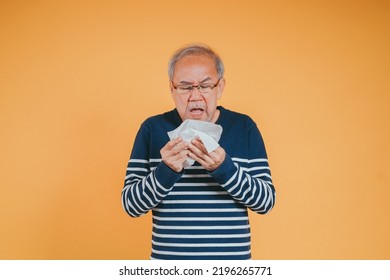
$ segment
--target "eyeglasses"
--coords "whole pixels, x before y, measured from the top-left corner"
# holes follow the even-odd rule
[[[211,93],[216,86],[218,86],[219,82],[220,82],[221,78],[214,84],[210,83],[202,83],[195,86],[193,85],[173,85],[175,84],[171,81],[173,87],[179,95],[180,94],[187,94],[193,91],[194,88],[197,88],[200,93],[202,93],[206,94]]]

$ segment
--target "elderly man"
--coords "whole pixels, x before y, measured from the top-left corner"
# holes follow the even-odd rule
[[[225,86],[224,67],[220,57],[206,45],[191,45],[178,50],[172,57],[169,63],[170,90],[176,108],[171,111],[148,118],[141,126],[136,138],[127,168],[125,183],[122,193],[123,208],[131,217],[138,217],[152,210],[153,223],[151,259],[212,260],[221,260],[230,259],[243,260],[251,258],[250,229],[247,208],[264,215],[273,208],[275,201],[275,190],[273,186],[265,148],[261,135],[254,121],[246,115],[231,111],[217,104],[222,95]],[[193,120],[223,127],[217,148],[210,152],[199,136],[189,141],[179,137],[170,140],[167,133],[176,129],[186,120]],[[193,161],[192,165],[186,164],[189,159]]]

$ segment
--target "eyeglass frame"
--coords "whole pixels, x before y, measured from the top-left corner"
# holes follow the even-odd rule
[[[194,88],[198,88],[196,89],[201,93],[206,93],[201,91],[202,86],[202,83],[199,83],[199,84],[195,86],[196,85],[188,85],[188,88],[191,88],[185,93],[178,93],[177,90],[177,88],[181,85],[175,85],[171,79],[170,83],[171,81],[172,86],[176,91],[179,95],[182,95],[187,94],[193,92]],[[218,80],[215,84],[209,83],[204,83],[203,85],[207,85],[212,86],[211,91],[215,89],[219,84],[219,83],[222,78],[222,77],[218,79]]]

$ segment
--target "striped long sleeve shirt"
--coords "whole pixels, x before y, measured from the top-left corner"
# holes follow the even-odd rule
[[[127,168],[124,186],[122,192],[122,204],[125,211],[132,217],[142,216],[151,210],[153,222],[151,259],[211,260],[216,259],[242,260],[251,258],[250,227],[247,208],[260,214],[266,214],[273,208],[275,201],[275,191],[272,180],[266,152],[261,134],[253,120],[248,116],[228,110],[219,105],[220,115],[216,123],[222,126],[223,130],[219,144],[226,152],[225,160],[216,170],[209,172],[197,163],[184,169],[179,173],[172,170],[161,160],[160,150],[169,140],[167,133],[180,125],[181,120],[176,110],[148,118],[141,126],[137,134]]]

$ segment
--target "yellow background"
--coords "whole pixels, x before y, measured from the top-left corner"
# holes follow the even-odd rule
[[[390,170],[389,41],[390,6],[388,1],[251,1],[247,0],[195,1],[172,0],[154,1],[133,1],[0,1],[0,259],[145,259],[149,258],[151,229],[150,214],[138,219],[129,218],[121,208],[120,196],[127,162],[135,135],[141,122],[147,117],[173,108],[166,71],[168,58],[174,50],[188,43],[203,42],[213,47],[225,60],[227,85],[220,105],[248,114],[258,123],[266,143],[277,194],[276,208],[267,216],[251,215],[253,238],[253,258],[258,259],[390,259]]]

